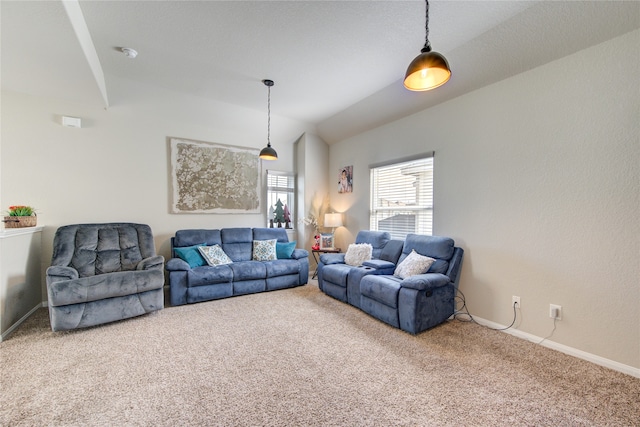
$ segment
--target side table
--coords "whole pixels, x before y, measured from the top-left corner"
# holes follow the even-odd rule
[[[314,249],[311,251],[314,259],[316,263],[316,269],[313,274],[312,279],[316,279],[318,271],[317,270],[317,266],[319,263],[319,254],[326,253],[341,253],[341,249],[339,248],[336,248],[332,249]]]

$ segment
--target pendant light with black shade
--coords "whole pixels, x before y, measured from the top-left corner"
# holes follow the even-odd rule
[[[425,44],[420,54],[412,61],[407,70],[404,81],[405,88],[412,91],[427,91],[438,87],[444,84],[450,79],[451,73],[448,62],[444,56],[437,52],[432,51],[430,43],[428,39],[429,33],[429,1],[425,0],[426,6],[426,22],[425,29],[426,31]]]
[[[268,115],[267,138],[267,146],[260,151],[259,158],[265,160],[278,160],[277,152],[271,147],[270,140],[270,90],[274,83],[272,80],[266,79],[262,80],[263,84],[268,87]]]

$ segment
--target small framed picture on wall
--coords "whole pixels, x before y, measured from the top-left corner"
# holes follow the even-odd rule
[[[351,193],[353,189],[353,165],[349,166],[344,166],[339,169],[338,184],[338,193]]]
[[[322,233],[320,237],[320,250],[333,250],[334,248],[334,237],[332,233]]]

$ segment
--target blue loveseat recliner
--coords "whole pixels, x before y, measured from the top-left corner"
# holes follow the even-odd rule
[[[170,301],[173,306],[218,299],[234,296],[293,287],[308,283],[309,270],[308,251],[296,248],[289,259],[279,259],[268,261],[252,261],[253,249],[253,241],[276,239],[278,243],[288,243],[288,237],[284,228],[224,228],[222,229],[197,229],[179,230],[171,240],[172,257],[166,264],[166,269],[169,273]],[[195,246],[204,245],[208,246],[219,245],[233,263],[211,266],[206,264],[201,266],[192,267],[183,259],[176,257],[175,249]]]
[[[404,241],[392,240],[387,232],[361,231],[356,238],[356,243],[370,243],[373,248],[373,258],[359,266],[349,266],[344,263],[344,254],[323,254],[318,265],[318,278],[319,288],[326,294],[355,306],[374,317],[390,325],[416,335],[447,320],[455,312],[455,300],[463,256],[463,249],[456,247],[452,239],[446,237],[409,234]],[[402,279],[394,275],[395,269],[414,249],[418,254],[436,259],[427,272]]]

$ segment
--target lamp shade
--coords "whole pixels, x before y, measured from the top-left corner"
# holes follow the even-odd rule
[[[405,88],[414,91],[425,91],[436,88],[444,84],[450,79],[451,73],[448,62],[444,56],[437,52],[431,51],[426,51],[423,49],[421,54],[416,57],[409,66],[406,72],[404,83]]]
[[[326,213],[324,217],[324,226],[334,228],[339,227],[343,225],[342,218],[342,214],[340,213]]]
[[[270,144],[263,148],[260,152],[259,157],[260,159],[269,160],[277,160],[278,158],[276,151],[272,148]]]

